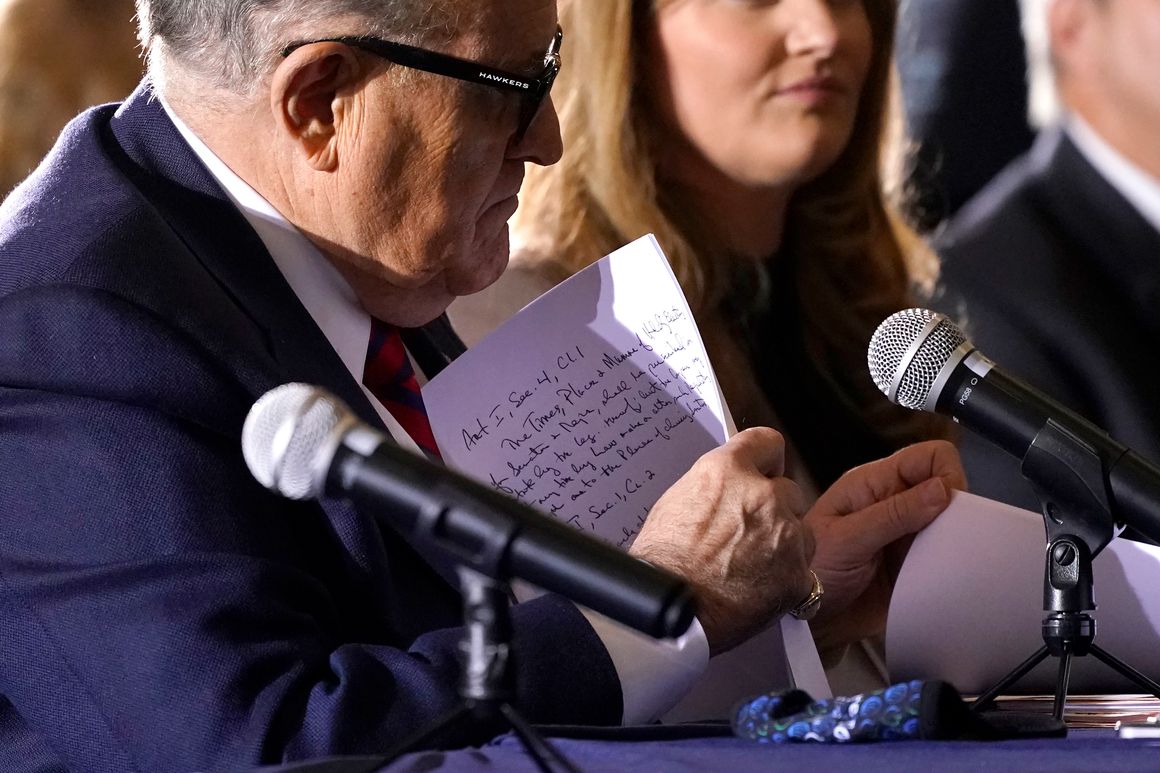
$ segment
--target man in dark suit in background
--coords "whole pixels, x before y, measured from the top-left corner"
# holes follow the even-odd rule
[[[551,164],[560,156],[559,126],[547,90],[559,62],[555,0],[215,0],[137,0],[151,80],[123,105],[92,110],[70,125],[44,165],[0,207],[0,757],[2,770],[146,771],[237,768],[259,763],[386,750],[454,706],[461,602],[444,566],[342,501],[291,503],[262,489],[247,472],[238,443],[246,410],[266,391],[289,380],[319,384],[345,400],[361,418],[417,452],[427,441],[422,423],[395,417],[367,380],[368,363],[399,328],[419,368],[434,373],[461,346],[441,315],[451,299],[492,283],[507,263],[507,226],[526,163]],[[631,641],[562,598],[547,596],[512,608],[518,707],[534,722],[610,724],[647,721],[670,706],[704,667],[708,654],[731,648],[810,595],[813,537],[802,521],[802,494],[783,474],[781,439],[771,430],[755,429],[710,452],[655,505],[632,550],[685,578],[697,594],[699,623],[681,644]],[[816,517],[832,534],[855,528],[861,540],[827,541],[814,566],[842,578],[832,597],[856,600],[874,576],[880,547],[929,523],[962,477],[952,447],[928,443],[852,474]],[[494,726],[448,742],[486,739]]]
[[[1160,6],[1149,0],[1026,0],[1025,11],[1033,62],[1052,68],[1033,79],[1033,105],[1042,117],[1052,94],[1051,75],[1062,112],[1045,128],[1031,151],[1008,168],[956,217],[939,242],[946,293],[940,307],[963,322],[967,333],[984,354],[1109,431],[1111,435],[1148,458],[1160,461],[1160,357],[1160,91]],[[1038,510],[1038,505],[1015,460],[966,432],[961,447],[974,492]]]
[[[906,156],[906,203],[910,219],[924,232],[929,232],[950,218],[1002,168],[1029,148],[1035,136],[1026,116],[1027,99],[1025,59],[1018,0],[903,0],[899,6],[896,54],[907,139],[913,143]]]

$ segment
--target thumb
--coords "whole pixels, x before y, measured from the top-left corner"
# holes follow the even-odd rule
[[[861,543],[861,547],[871,554],[876,553],[888,545],[903,537],[914,534],[929,525],[949,504],[950,494],[944,480],[935,477],[872,505],[845,519],[851,528],[852,538]]]

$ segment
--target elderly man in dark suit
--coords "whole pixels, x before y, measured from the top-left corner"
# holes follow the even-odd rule
[[[507,226],[526,163],[551,164],[560,154],[559,126],[547,92],[559,60],[555,0],[212,0],[137,0],[151,79],[122,105],[97,108],[73,122],[47,160],[0,208],[0,636],[0,769],[11,770],[150,771],[212,769],[387,749],[455,704],[460,601],[443,565],[342,501],[296,503],[277,498],[250,478],[238,443],[245,412],[266,391],[289,380],[320,384],[346,401],[359,416],[417,453],[430,443],[421,410],[395,415],[369,378],[387,344],[396,348],[395,369],[411,389],[410,361],[433,373],[461,348],[441,314],[452,299],[493,282],[508,260]],[[614,724],[649,720],[671,705],[714,653],[737,644],[812,594],[813,529],[824,546],[813,565],[849,603],[867,590],[884,545],[929,523],[962,476],[952,447],[927,443],[851,474],[803,525],[800,491],[782,473],[781,437],[757,428],[708,454],[654,506],[632,552],[686,578],[697,595],[699,623],[680,644],[631,641],[565,600],[551,595],[512,608],[518,707],[534,722]],[[494,727],[444,742],[480,740]],[[854,529],[861,539],[833,539]]]
[[[1160,402],[1155,395],[1160,373],[1160,145],[1160,6],[1147,0],[1026,0],[1024,9],[1032,60],[1040,69],[1033,79],[1033,108],[1048,125],[1031,151],[1008,168],[958,215],[941,238],[945,310],[959,317],[982,352],[1099,425],[1146,457],[1160,461]],[[1037,500],[1019,475],[1017,461],[969,434],[960,446],[975,492],[1038,510]],[[1063,112],[1051,118],[1053,92]]]

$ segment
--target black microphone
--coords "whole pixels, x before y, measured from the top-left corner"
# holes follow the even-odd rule
[[[680,636],[690,627],[694,614],[692,597],[685,581],[427,459],[403,449],[372,428],[360,422],[342,401],[317,386],[293,383],[274,388],[257,401],[247,416],[242,435],[243,454],[254,477],[266,487],[293,500],[345,495],[363,511],[383,519],[415,545],[431,541],[480,574],[504,581],[517,577],[561,595],[658,639]]]
[[[868,367],[875,384],[892,401],[907,408],[943,413],[1023,461],[1023,474],[1043,491],[1072,484],[1056,464],[1049,472],[1041,465],[1042,454],[1033,453],[1050,433],[1081,453],[1071,455],[1077,468],[1082,468],[1087,457],[1095,461],[1091,476],[1083,476],[1096,499],[1103,499],[1114,518],[1160,543],[1160,467],[1110,437],[1107,432],[1002,370],[975,348],[959,328],[944,315],[925,309],[908,309],[893,314],[881,323],[868,344]]]

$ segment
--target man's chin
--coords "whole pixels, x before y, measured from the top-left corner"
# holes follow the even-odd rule
[[[497,281],[506,269],[509,261],[509,247],[508,230],[506,224],[491,242],[475,252],[478,262],[472,266],[472,270],[463,283],[450,289],[457,296],[469,295],[482,291]]]

